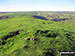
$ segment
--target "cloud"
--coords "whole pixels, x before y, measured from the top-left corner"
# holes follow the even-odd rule
[[[0,11],[3,12],[8,11],[6,12],[17,11],[74,11],[74,9],[66,8],[0,8]]]

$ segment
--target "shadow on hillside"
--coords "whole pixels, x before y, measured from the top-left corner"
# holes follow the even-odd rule
[[[7,16],[0,16],[0,19],[6,19],[10,17]]]
[[[41,31],[43,30],[37,30],[37,33],[36,31],[35,36],[39,36],[39,35],[47,37],[55,37],[59,34],[58,33],[53,31],[47,30]]]
[[[52,53],[48,52],[44,52],[43,55],[46,56],[56,56]]]
[[[56,22],[68,20],[73,19],[71,18],[63,18],[59,19],[51,19],[51,21],[55,21]]]
[[[35,18],[45,20],[49,20],[57,22],[62,21],[69,20],[73,18],[65,18],[55,19],[57,18],[53,19],[48,19],[42,16],[32,16]]]
[[[10,34],[3,37],[2,40],[2,44],[3,46],[6,42],[4,41],[7,40],[7,39],[17,35],[20,34],[19,31],[19,30],[14,32],[10,32]]]
[[[47,18],[40,16],[32,16],[35,18],[45,20],[49,20]]]

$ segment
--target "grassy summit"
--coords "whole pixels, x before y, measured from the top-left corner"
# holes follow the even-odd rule
[[[37,19],[33,17],[34,14],[36,15],[36,13],[31,14],[29,13],[30,14],[18,13],[6,13],[8,14],[4,14],[10,17],[7,19],[0,20],[0,56],[59,56],[59,52],[64,51],[75,51],[75,26],[67,24],[63,24],[63,22],[56,22],[48,20],[45,20]],[[65,22],[67,22],[66,20]]]

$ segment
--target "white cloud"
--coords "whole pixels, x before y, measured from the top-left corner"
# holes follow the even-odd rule
[[[5,8],[0,7],[0,12],[5,12],[5,11],[9,12],[14,11],[75,11],[74,9],[68,8],[26,8],[22,7],[18,8],[12,8],[6,7],[8,8],[4,7]]]

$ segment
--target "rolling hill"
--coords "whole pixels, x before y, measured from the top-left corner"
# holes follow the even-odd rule
[[[71,51],[74,52],[75,50],[75,25],[74,20],[75,22],[75,16],[74,18],[75,14],[72,12],[14,12],[16,13],[10,12],[12,13],[0,13],[1,18],[3,16],[9,16],[6,18],[0,19],[0,56],[60,56],[59,53],[60,52],[64,52],[62,51],[66,52],[68,51],[71,52]],[[53,19],[61,19],[64,18],[73,18],[68,20],[62,21],[61,21],[55,22],[57,21],[50,21]],[[43,20],[33,17],[34,15],[43,17],[44,19],[44,17],[48,19],[49,20]],[[66,56],[68,56],[67,54]],[[51,17],[48,17],[49,16]]]

